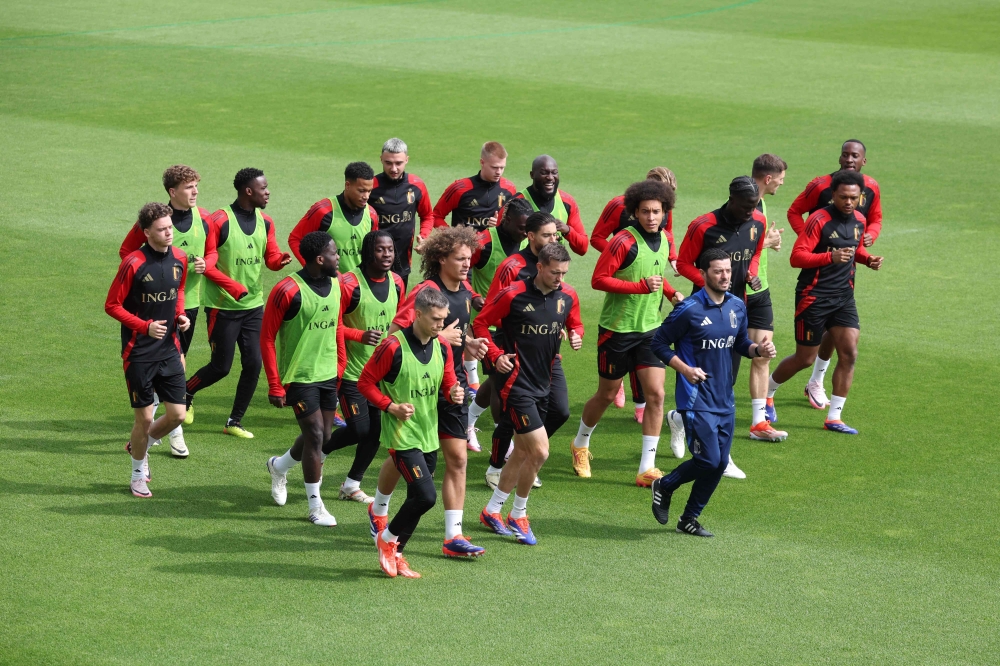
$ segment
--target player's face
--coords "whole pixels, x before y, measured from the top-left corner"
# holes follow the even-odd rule
[[[264,176],[260,176],[250,182],[247,186],[246,191],[250,197],[250,202],[254,208],[264,209],[268,203],[270,195],[268,187],[268,182]]]
[[[414,326],[418,335],[422,334],[422,337],[434,338],[443,330],[449,310],[446,306],[439,308],[429,308],[426,312],[419,310],[415,311],[416,316],[414,322]]]
[[[397,180],[401,177],[408,163],[408,155],[405,153],[393,153],[383,152],[380,159],[383,166],[384,172],[390,179]]]
[[[650,200],[640,202],[635,212],[635,216],[643,230],[649,233],[655,232],[660,229],[661,224],[664,218],[664,212],[662,203],[658,200]]]
[[[374,252],[374,263],[376,270],[384,272],[391,269],[395,257],[394,246],[391,238],[385,237],[380,237],[375,241]]]
[[[752,196],[748,197],[741,197],[731,198],[727,207],[727,212],[736,220],[740,222],[748,222],[753,218],[753,214],[760,200],[760,196]]]
[[[535,190],[548,195],[552,195],[557,191],[559,183],[559,175],[557,163],[553,160],[545,160],[529,173]]]
[[[702,275],[707,287],[711,290],[720,294],[726,292],[730,284],[732,271],[730,258],[711,261],[708,270],[701,270]]]
[[[529,232],[527,235],[530,245],[536,254],[546,245],[552,242],[556,242],[558,238],[558,234],[555,223],[547,223],[540,226],[538,230],[534,232]]]
[[[523,240],[526,236],[525,228],[528,215],[520,214],[512,214],[504,218],[506,219],[505,230],[509,235],[518,240]]]
[[[320,265],[322,274],[331,278],[337,276],[339,269],[339,254],[335,242],[331,240],[317,258],[317,263]]]
[[[359,179],[345,182],[344,193],[345,198],[350,206],[355,209],[359,209],[367,205],[373,186],[373,180]]]
[[[506,166],[507,157],[501,158],[493,156],[488,156],[480,159],[481,167],[480,175],[483,179],[489,182],[498,182],[503,174]]]
[[[785,176],[785,170],[776,175],[769,174],[765,179],[765,183],[761,189],[761,194],[774,195],[783,183]]]
[[[151,248],[158,251],[162,252],[172,245],[173,237],[173,225],[170,217],[166,216],[154,221],[150,227],[143,231]]]
[[[553,262],[549,264],[539,262],[538,267],[538,279],[544,289],[550,291],[558,289],[562,283],[564,278],[568,271],[569,267],[569,262]]]
[[[168,193],[171,202],[177,207],[191,209],[195,208],[198,194],[198,181],[190,181],[175,188],[169,188]]]
[[[442,276],[452,281],[461,281],[467,279],[470,267],[472,251],[468,246],[461,245],[457,247],[447,256],[440,260],[441,272]]]
[[[857,207],[861,196],[861,189],[856,185],[842,185],[833,193],[832,200],[833,204],[842,214],[849,215],[853,213]]]
[[[861,144],[853,142],[848,142],[843,145],[839,163],[842,170],[849,170],[860,171],[866,163],[865,151]]]

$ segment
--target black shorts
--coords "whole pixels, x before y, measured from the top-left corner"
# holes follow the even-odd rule
[[[528,395],[512,390],[503,401],[504,418],[509,419],[513,425],[514,431],[519,434],[525,434],[544,427],[548,411],[549,396],[540,397]]]
[[[185,372],[178,353],[169,358],[161,361],[138,362],[125,362],[124,369],[126,382],[132,408],[142,408],[153,404],[154,390],[162,403],[185,404],[186,385]]]
[[[599,327],[598,354],[598,370],[601,377],[608,379],[620,379],[630,372],[648,367],[657,368],[665,368],[664,363],[652,352],[650,344],[655,332],[639,333],[619,333]]]
[[[755,294],[747,294],[746,306],[747,312],[747,328],[760,330],[773,331],[773,310],[769,288]]]
[[[185,309],[185,314],[190,322],[189,328],[183,332],[178,330],[177,333],[181,347],[181,354],[186,355],[190,346],[194,334],[196,322],[199,310],[198,308]]]
[[[339,379],[335,377],[329,380],[311,383],[290,383],[285,386],[286,394],[285,399],[286,405],[292,406],[296,418],[300,419],[309,416],[318,410],[329,411],[335,411],[337,404]]]
[[[369,410],[375,409],[360,392],[356,381],[345,379],[341,381],[339,392],[339,396],[341,411],[347,423],[369,419]]]
[[[796,292],[795,343],[806,346],[820,346],[823,332],[833,327],[840,327],[860,329],[859,318],[853,292],[840,298],[822,296],[818,298],[811,295],[804,297]]]
[[[490,329],[490,335],[495,346],[505,351],[505,337],[502,329]],[[497,372],[494,365],[485,355],[482,361],[483,371],[486,376],[491,376]]]
[[[453,439],[468,440],[468,407],[465,403],[458,405],[439,398],[438,405],[438,423],[439,439]]]

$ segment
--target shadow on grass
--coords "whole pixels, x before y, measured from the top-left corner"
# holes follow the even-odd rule
[[[128,493],[128,487],[123,484],[93,484],[74,486],[61,486],[37,483],[24,483],[3,479],[0,485],[0,495],[27,495],[50,496],[78,496],[111,495]]]
[[[121,453],[131,427],[131,422],[121,418],[109,418],[105,420],[75,420],[6,421],[2,423],[3,429],[18,432],[19,437],[5,437],[0,440],[0,450],[11,451],[24,451],[61,454],[106,455]],[[22,436],[26,433],[39,433],[32,436]]]
[[[120,493],[123,498],[129,498],[128,502],[95,503],[69,507],[57,507],[49,510],[65,515],[76,516],[92,515],[103,516],[139,515],[159,517],[207,519],[234,519],[278,521],[293,518],[291,514],[286,518],[257,515],[266,507],[274,505],[268,492],[245,486],[226,485],[210,486],[185,486],[160,490],[151,485],[154,497],[147,500],[135,500],[131,496],[127,486],[124,482],[121,486],[105,484],[94,486],[105,494]],[[41,489],[25,488],[27,494],[52,494],[51,485],[45,493]]]
[[[612,524],[566,518],[541,519],[533,522],[533,528],[540,538],[545,535],[583,539],[592,539],[611,540],[621,542],[633,541],[637,538],[660,536],[667,532],[674,533],[673,524],[661,527],[656,526],[647,504],[644,508],[644,513],[655,526],[640,529]]]
[[[216,553],[225,554],[229,553],[351,551],[375,553],[375,548],[365,530],[359,528],[348,531],[341,527],[329,528],[321,530],[302,519],[301,534],[297,534],[297,539],[280,538],[271,536],[258,536],[224,532],[194,538],[176,534],[170,534],[152,538],[141,539],[135,542],[139,546],[161,548],[169,552],[180,554]],[[320,534],[309,534],[306,530],[311,530]]]
[[[386,579],[385,575],[376,567],[368,569],[352,568],[341,569],[311,565],[291,565],[282,563],[228,562],[200,562],[177,565],[165,565],[153,568],[160,573],[181,574],[246,578],[270,578],[312,581],[352,581],[375,578]]]

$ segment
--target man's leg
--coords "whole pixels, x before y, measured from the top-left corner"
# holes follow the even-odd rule
[[[634,417],[637,422],[642,423],[644,415],[644,411],[646,403],[646,399],[641,382],[639,382],[635,371],[633,369],[629,374],[631,392],[632,396],[632,400],[635,406],[635,410]]]
[[[240,326],[240,320],[229,317],[227,312],[223,312],[216,309],[206,309],[207,326],[208,338],[211,350],[211,355],[209,363],[201,368],[187,381],[186,388],[189,404],[191,398],[199,391],[214,384],[228,375],[233,363]]]
[[[242,428],[241,422],[251,401],[256,389],[262,365],[260,346],[260,336],[263,317],[263,307],[245,313],[237,340],[241,355],[241,372],[231,413],[226,427],[232,434],[252,438],[252,434]]]
[[[701,453],[695,458],[698,469],[698,476],[694,482],[689,499],[677,527],[677,531],[698,536],[713,536],[701,527],[697,520],[717,487],[727,465],[735,424],[735,414],[719,415],[704,412],[697,415],[707,426],[695,430],[705,434],[698,437],[701,444]]]
[[[422,516],[436,504],[436,492],[433,479],[433,467],[436,460],[436,454],[425,454],[417,449],[398,451],[390,449],[390,458],[407,485],[407,497],[396,515],[376,537],[380,566],[390,577],[395,577],[399,569],[398,556],[415,530]]]
[[[772,425],[777,419],[772,397],[768,397],[769,373],[770,359],[761,357],[751,359],[749,392],[751,397],[752,421],[750,432],[750,438],[754,440],[775,442],[784,440],[789,436],[787,432],[775,429]],[[748,336],[755,343],[760,344],[773,339],[773,332],[765,329],[748,329]]]
[[[186,309],[185,313],[189,320],[190,325],[187,331],[179,334],[181,345],[181,363],[186,374],[186,356],[194,337],[199,310],[199,308],[192,308]],[[172,449],[187,450],[186,444],[184,440],[182,426],[178,426],[169,436]],[[186,410],[183,425],[189,425],[193,422],[194,414],[193,410]]]
[[[834,340],[828,331],[823,334],[817,356],[813,366],[812,374],[810,378],[809,382],[823,386],[826,373],[832,358],[836,345]]]
[[[663,422],[663,410],[665,369],[661,367],[640,367],[636,367],[636,375],[646,397],[647,401],[642,426],[642,447],[638,473],[636,479],[637,486],[648,487],[654,479],[663,476],[655,464],[655,459],[661,430]]]
[[[469,449],[476,452],[481,451],[481,447],[476,433],[480,430],[475,426],[480,415],[490,408],[494,383],[491,375],[478,387],[474,399],[469,406],[468,410],[469,414],[468,421],[468,433]]]
[[[341,487],[341,499],[357,501],[366,504],[370,504],[374,500],[360,489],[360,484],[366,472],[376,456],[380,445],[381,429],[381,413],[376,407],[366,402],[364,413],[368,422],[358,428],[358,442],[352,465]]]
[[[834,342],[838,357],[838,361],[833,376],[833,392],[825,425],[827,429],[848,434],[856,434],[857,430],[845,425],[840,417],[852,383],[858,352],[859,329],[842,326],[834,326],[829,329],[829,333]]]
[[[573,471],[578,476],[585,478],[591,478],[590,462],[592,455],[589,449],[591,436],[607,408],[611,405],[622,385],[622,376],[615,379],[600,376],[598,388],[594,395],[585,403],[577,433],[571,446]]]
[[[126,449],[130,455],[130,468],[131,472],[130,489],[135,497],[146,498],[153,496],[147,486],[150,476],[147,453],[148,447],[148,433],[153,420],[154,407],[151,402],[148,406],[134,407],[134,423]]]

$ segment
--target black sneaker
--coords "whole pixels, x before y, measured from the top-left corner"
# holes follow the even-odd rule
[[[661,479],[656,479],[651,483],[652,495],[652,512],[656,520],[662,525],[667,524],[669,519],[668,514],[672,493],[665,493],[661,492],[659,486]]]
[[[677,532],[702,537],[714,537],[714,534],[705,529],[697,520],[682,520],[678,522],[676,530]]]

